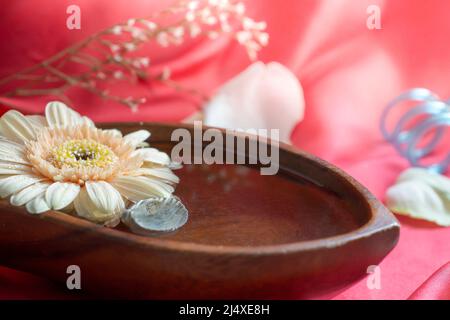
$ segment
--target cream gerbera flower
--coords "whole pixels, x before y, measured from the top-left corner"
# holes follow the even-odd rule
[[[146,130],[140,130],[124,136],[117,130],[103,130],[96,128],[92,121],[59,102],[51,102],[46,107],[44,116],[25,116],[14,110],[9,111],[0,118],[0,196],[4,198],[9,197],[12,205],[19,206],[25,205],[29,213],[40,213],[50,210],[64,210],[75,211],[79,216],[98,223],[116,223],[125,209],[127,201],[134,202],[153,197],[169,197],[174,191],[173,185],[178,183],[178,177],[169,169],[170,159],[168,155],[153,148],[139,148],[151,134]]]

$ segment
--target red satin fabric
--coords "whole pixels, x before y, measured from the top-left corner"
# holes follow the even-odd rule
[[[386,189],[408,164],[382,138],[378,129],[378,120],[382,109],[391,98],[412,87],[426,87],[447,98],[450,94],[449,87],[450,62],[448,58],[450,26],[450,2],[446,0],[402,0],[394,1],[372,0],[287,0],[283,1],[249,0],[246,4],[250,15],[257,20],[266,20],[271,38],[269,46],[262,51],[260,58],[263,62],[277,61],[287,66],[297,75],[304,88],[306,103],[305,120],[296,127],[292,137],[294,144],[339,166],[364,184],[382,200]],[[87,0],[67,1],[29,0],[29,1],[2,1],[0,15],[0,36],[2,43],[0,54],[0,77],[21,69],[39,61],[94,32],[130,17],[143,16],[169,4],[169,1]],[[450,230],[428,223],[401,217],[402,229],[399,244],[381,264],[381,290],[369,290],[364,279],[334,298],[340,299],[406,299],[436,270],[450,259]],[[228,79],[248,66],[249,62],[243,49],[230,39],[224,38],[214,42],[205,39],[185,42],[182,46],[169,49],[153,48],[149,52],[152,60],[151,73],[169,66],[175,80],[209,94]],[[151,89],[154,95],[137,113],[131,113],[127,108],[104,101],[75,89],[70,94],[78,110],[98,121],[128,120],[163,121],[179,121],[197,109],[193,100],[187,96],[152,84],[143,84],[133,87],[125,86],[119,89],[122,93],[138,95]],[[42,280],[25,281],[22,274],[0,268],[0,298],[68,296]],[[21,111],[28,113],[41,112],[49,97],[28,99],[0,100],[4,103],[13,102],[20,105]],[[69,30],[65,27],[66,9],[69,4],[80,5],[82,15],[81,30]],[[381,7],[382,29],[370,31],[366,28],[367,6],[376,4]]]
[[[450,262],[449,262],[437,271],[425,282],[408,298],[411,300],[431,300],[435,299],[446,300],[450,300]]]

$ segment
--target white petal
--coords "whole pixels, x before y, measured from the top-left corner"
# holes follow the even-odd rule
[[[157,179],[150,177],[141,177],[146,179],[154,184],[158,185],[159,187],[163,189],[167,192],[166,195],[168,196],[172,194],[175,190],[175,188],[171,185],[160,180],[161,179]]]
[[[28,160],[25,156],[25,150],[24,146],[11,141],[7,140],[3,138],[0,138],[0,161],[13,162],[21,164],[29,164]]]
[[[431,185],[438,190],[445,192],[445,191],[450,192],[450,179],[442,175],[434,173],[422,168],[410,168],[401,173],[401,174],[398,178],[397,182],[410,181],[418,181],[416,180],[425,181]]]
[[[32,173],[32,170],[30,166],[22,164],[9,162],[4,162],[0,161],[0,175],[9,175],[24,174],[28,174]]]
[[[87,193],[86,188],[81,188],[77,198],[74,201],[74,206],[76,211],[78,215],[89,220],[93,221],[97,221],[95,212],[98,210],[94,205],[90,199]]]
[[[129,200],[133,201],[137,201],[157,196],[161,196],[166,197],[171,195],[171,192],[167,188],[162,186],[162,183],[150,178],[144,177],[121,176],[115,179],[112,183],[117,190],[124,196]]]
[[[145,142],[142,142],[135,146],[138,148],[145,148],[150,146],[150,145],[149,143],[144,141]]]
[[[29,165],[29,161],[22,155],[14,154],[16,153],[10,152],[9,154],[2,152],[0,152],[0,161],[8,163],[12,162],[14,163],[26,165]]]
[[[14,141],[20,142],[24,142],[30,140],[35,139],[35,131],[33,126],[31,122],[24,115],[19,112],[15,110],[10,110],[3,115],[0,120],[0,133],[7,138]]]
[[[83,116],[82,119],[82,123],[85,124],[90,127],[95,127],[95,125],[93,121],[89,118],[85,116]]]
[[[93,204],[97,207],[99,211],[111,213],[121,213],[125,208],[125,206],[121,194],[110,184],[104,181],[99,181],[97,182],[86,182],[86,190]]]
[[[89,196],[86,188],[81,188],[80,192],[74,202],[74,206],[76,211],[79,216],[91,221],[99,223],[103,222],[107,222],[111,221],[116,220],[119,215],[118,213],[104,212],[99,210],[92,201]]]
[[[146,130],[140,130],[133,132],[124,136],[123,138],[125,141],[125,142],[134,146],[136,146],[148,139],[150,136],[150,132]]]
[[[44,180],[44,178],[32,175],[15,175],[0,180],[0,197],[4,198],[31,185]]]
[[[144,161],[166,166],[170,165],[171,161],[170,157],[165,153],[158,150],[154,148],[142,148],[144,149],[139,149],[134,151],[133,154],[138,154],[142,157]]]
[[[122,134],[120,130],[116,129],[107,129],[103,131],[106,132],[110,134],[111,136],[121,138],[122,136]]]
[[[50,209],[45,199],[44,193],[42,193],[42,194],[36,197],[32,200],[30,201],[26,204],[26,208],[29,213],[36,214],[42,213],[46,211],[49,211]]]
[[[391,187],[387,190],[386,197],[387,206],[395,213],[407,215],[418,219],[422,219],[434,222],[442,226],[450,226],[450,179],[438,174],[432,173],[424,169],[412,168],[403,172],[397,180],[396,184]]]
[[[289,69],[278,63],[272,62],[266,65],[261,62],[256,62],[221,87],[205,108],[204,121],[206,125],[235,129],[280,129],[280,141],[289,142],[291,133],[296,124],[303,119],[305,104],[303,90],[297,78]]]
[[[170,183],[179,183],[179,179],[170,169],[165,167],[160,167],[162,168],[140,168],[134,171],[132,175],[139,175],[155,177]]]
[[[38,129],[40,129],[47,126],[48,125],[45,117],[40,115],[27,115],[26,117],[30,122],[33,126],[35,130]]]
[[[61,102],[55,101],[49,103],[46,105],[45,114],[49,127],[63,127],[75,125],[80,124],[87,124],[92,127],[93,123],[90,119],[86,117],[82,117],[79,113],[70,108]]]
[[[71,213],[75,211],[74,202],[71,202],[69,205],[61,209],[58,210],[65,213]]]
[[[48,187],[49,187],[50,183],[41,183],[39,182],[27,187],[11,196],[10,201],[11,204],[15,206],[21,206],[27,203],[35,198],[40,195],[44,194]]]
[[[15,153],[24,154],[25,148],[25,146],[21,144],[2,138],[1,140],[0,138],[0,152],[7,152],[13,150]]]
[[[71,203],[72,203],[77,196],[80,190],[80,186],[78,184],[70,183],[57,182],[52,184],[46,191],[45,198],[50,208],[56,210],[60,210],[66,207]]]

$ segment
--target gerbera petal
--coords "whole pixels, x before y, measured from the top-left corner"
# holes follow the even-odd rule
[[[29,162],[27,158],[26,160],[25,153],[25,149],[24,145],[21,145],[12,141],[6,139],[6,138],[2,137],[1,139],[0,137],[0,161],[14,162],[24,164],[29,164]]]
[[[161,179],[162,180],[169,183],[175,183],[173,184],[179,183],[179,179],[169,168],[165,167],[160,167],[162,168],[140,168],[136,170],[131,174],[129,175],[142,176],[149,176]]]
[[[157,196],[163,196],[165,197],[170,196],[171,192],[168,191],[167,188],[163,187],[158,183],[153,180],[146,177],[138,176],[140,177],[124,176],[120,176],[113,181],[113,186],[124,196],[129,200],[133,201],[137,201]]]
[[[162,165],[168,166],[171,162],[171,160],[169,156],[165,153],[158,150],[154,148],[144,148],[142,149],[134,150],[133,155],[138,154],[141,156],[144,162],[149,162],[157,164]]]
[[[150,177],[141,177],[147,179],[153,183],[157,185],[161,188],[165,190],[170,194],[168,195],[172,194],[175,190],[175,188],[171,185],[160,180],[161,179],[157,179]]]
[[[81,188],[77,198],[74,201],[74,206],[76,211],[79,216],[94,222],[107,222],[116,219],[118,215],[117,213],[105,212],[102,211],[97,208],[90,198],[86,189],[87,188]]]
[[[78,184],[61,182],[57,182],[52,184],[48,187],[46,191],[45,198],[50,208],[57,210],[63,209],[73,202],[76,197],[77,197],[80,190],[80,186]]]
[[[116,129],[107,129],[103,131],[106,132],[112,136],[114,137],[121,138],[122,136],[122,134],[120,130]]]
[[[3,115],[0,119],[0,134],[11,140],[19,142],[24,142],[35,138],[35,131],[33,126],[31,122],[24,115],[19,112],[15,110],[10,110]]]
[[[0,161],[0,175],[9,175],[24,174],[28,174],[32,172],[32,168],[30,166],[22,164],[10,162],[6,162]]]
[[[8,143],[9,144],[21,150],[24,150],[25,146],[22,142],[19,142],[11,140],[4,136],[0,135],[0,142]]]
[[[44,193],[43,193],[33,199],[26,204],[26,208],[29,213],[35,214],[39,214],[50,210],[50,208],[46,202]]]
[[[114,213],[119,213],[123,211],[125,207],[123,200],[120,193],[110,184],[104,181],[100,181],[94,182],[88,181],[85,185],[89,197],[93,203],[99,210],[103,212]]]
[[[24,147],[11,141],[0,139],[0,161],[13,162],[23,164],[29,164],[29,160],[26,158],[25,154]]]
[[[36,183],[44,180],[44,178],[33,175],[28,175],[25,174],[21,175],[16,175],[5,178],[0,180],[0,197],[4,198],[25,188]]]
[[[65,207],[61,209],[58,210],[65,213],[71,213],[75,212],[74,203],[75,202],[71,202],[70,204]]]
[[[90,199],[85,188],[81,188],[81,189],[77,197],[74,201],[74,206],[76,211],[78,215],[89,220],[98,221],[97,216],[99,214],[96,214],[98,210],[94,205]]]
[[[85,124],[90,127],[95,127],[95,125],[93,121],[89,118],[85,116],[83,116],[82,119],[82,123]]]
[[[13,194],[10,199],[10,203],[15,206],[21,206],[27,203],[35,198],[40,195],[45,193],[50,184],[51,183],[47,183],[43,182],[41,183],[39,182],[25,188],[17,193]]]
[[[147,142],[145,141],[140,143],[135,147],[139,148],[143,148],[148,147],[151,145]]]
[[[148,139],[150,136],[151,135],[149,131],[145,130],[140,130],[133,132],[124,136],[123,138],[126,142],[126,143],[136,146]]]
[[[25,150],[25,145],[17,143],[8,139],[4,137],[0,137],[0,152],[6,153],[10,153],[12,151],[15,153],[22,154],[20,155],[24,154]]]
[[[8,162],[12,162],[25,165],[29,164],[29,161],[22,155],[14,154],[12,151],[10,154],[4,153],[0,151],[0,161]]]
[[[33,126],[35,130],[38,129],[45,127],[47,127],[47,121],[45,117],[40,115],[29,115],[25,116]]]
[[[46,104],[45,114],[48,125],[52,128],[70,126],[80,124],[87,124],[92,127],[93,123],[90,119],[86,117],[82,117],[79,113],[70,108],[62,102],[54,101]]]

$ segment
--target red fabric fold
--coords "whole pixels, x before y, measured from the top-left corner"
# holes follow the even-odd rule
[[[438,270],[416,290],[409,298],[409,300],[450,300],[450,262],[443,266]]]

